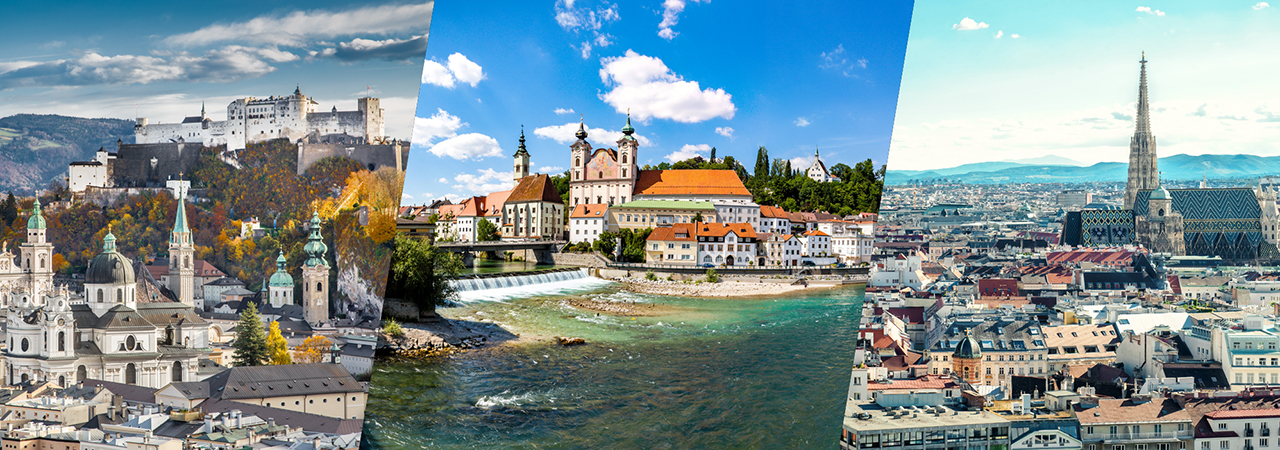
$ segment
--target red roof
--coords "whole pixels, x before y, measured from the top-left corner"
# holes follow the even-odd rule
[[[872,391],[881,390],[912,389],[912,390],[927,389],[941,389],[956,388],[957,386],[950,376],[944,375],[928,375],[920,378],[908,380],[893,380],[890,382],[876,382],[868,383],[867,388]]]
[[[634,196],[651,195],[729,195],[748,196],[752,195],[745,187],[735,171],[731,170],[642,170],[639,175],[634,188]]]
[[[697,236],[705,236],[722,237],[732,232],[739,237],[756,238],[757,236],[753,226],[748,223],[703,223],[699,222],[695,223]]]
[[[694,233],[690,233],[694,224],[682,223],[677,223],[667,227],[659,227],[654,229],[647,238],[648,241],[693,241],[696,239]]]
[[[603,218],[608,208],[608,204],[579,204],[574,209],[570,217],[573,218]]]
[[[806,236],[829,236],[829,235],[821,231],[817,230],[812,230],[805,233],[803,234]]]
[[[1267,418],[1280,417],[1280,409],[1256,409],[1252,410],[1221,410],[1209,412],[1205,416],[1212,419],[1228,419],[1251,418]]]
[[[775,206],[761,205],[760,208],[761,217],[772,218],[788,219],[789,217],[788,213],[780,207]]]

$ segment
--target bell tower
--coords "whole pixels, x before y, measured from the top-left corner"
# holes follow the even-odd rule
[[[168,286],[179,302],[194,308],[195,304],[194,297],[194,245],[191,232],[187,224],[185,209],[185,195],[180,195],[179,198],[169,245],[169,277]]]
[[[21,269],[26,275],[26,286],[31,294],[31,298],[36,301],[41,301],[47,294],[52,294],[53,284],[53,271],[52,267],[54,251],[53,245],[47,241],[47,227],[46,220],[43,216],[40,202],[38,197],[34,203],[31,215],[28,220],[26,241],[20,245],[19,249]]]
[[[582,203],[594,203],[587,198],[591,195],[584,182],[586,178],[586,168],[592,155],[592,145],[585,140],[588,136],[584,122],[580,118],[580,128],[575,134],[576,140],[571,146],[571,156],[570,167],[571,177],[570,181],[571,189],[569,206],[571,209]]]
[[[525,144],[526,140],[522,129],[517,152],[513,155],[514,159],[513,181],[518,185],[521,179],[530,175],[530,155],[527,151]]]
[[[313,212],[313,216],[310,222],[310,235],[304,248],[307,258],[304,262],[302,268],[303,288],[302,292],[304,320],[308,323],[314,325],[329,321],[329,279],[330,267],[325,258],[328,249],[324,243],[321,231],[322,223],[317,213]]]
[[[626,125],[621,130],[624,136],[617,141],[619,157],[619,177],[628,181],[623,182],[633,187],[638,175],[637,160],[638,145],[638,141],[633,135],[635,131],[630,122],[630,117],[628,112]],[[626,203],[627,199],[623,198],[621,203]]]

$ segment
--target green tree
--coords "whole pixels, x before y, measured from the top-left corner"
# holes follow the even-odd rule
[[[242,312],[237,327],[237,334],[232,346],[236,351],[233,363],[238,366],[258,366],[263,365],[271,359],[268,349],[268,343],[263,329],[262,320],[254,303],[250,303]]]
[[[494,241],[500,238],[496,225],[482,217],[476,225],[477,237],[477,241]]]
[[[703,222],[704,219],[701,213],[702,212],[697,212],[692,218],[692,222],[696,223],[701,222]]]
[[[387,289],[387,297],[398,298],[415,303],[424,314],[456,297],[456,287],[449,281],[464,269],[461,259],[457,254],[440,249],[423,239],[397,235],[391,257],[390,280]]]
[[[716,161],[716,148],[712,146],[711,152],[710,150],[709,161],[711,163],[715,163]]]
[[[270,365],[283,365],[292,364],[292,360],[286,339],[282,335],[278,321],[272,321],[267,339],[267,347],[270,357]]]
[[[764,146],[760,146],[758,150],[757,156],[753,173],[753,176],[757,178],[766,179],[770,176],[770,162],[767,150]]]

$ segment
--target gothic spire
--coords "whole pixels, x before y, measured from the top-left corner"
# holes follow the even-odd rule
[[[1145,66],[1146,62],[1145,57],[1145,52],[1143,52],[1140,62],[1141,66],[1140,78],[1139,95],[1137,111],[1135,135],[1150,135],[1149,109],[1147,81]]]

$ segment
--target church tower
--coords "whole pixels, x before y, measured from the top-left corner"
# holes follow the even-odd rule
[[[1148,95],[1145,66],[1145,52],[1140,62],[1141,68],[1138,105],[1134,135],[1131,140],[1129,168],[1124,200],[1124,209],[1129,210],[1133,209],[1139,191],[1155,189],[1159,183],[1159,173],[1157,169],[1156,142],[1150,128]]]
[[[179,197],[169,245],[169,272],[168,287],[174,294],[179,302],[194,308],[194,245],[191,232],[187,224],[185,209],[185,194]]]
[[[521,179],[530,175],[530,155],[527,151],[525,144],[525,137],[522,129],[519,141],[518,151],[513,155],[514,159],[513,181],[518,185]]]
[[[981,360],[982,356],[979,343],[973,338],[970,330],[966,330],[964,337],[957,345],[955,350],[952,355],[952,372],[966,381],[972,384],[981,384],[980,374],[982,365]]]
[[[630,117],[628,112],[626,125],[621,130],[624,136],[617,141],[619,157],[619,164],[620,170],[619,177],[628,180],[630,185],[634,186],[634,182],[638,176],[637,160],[638,142],[636,138],[632,136],[635,131],[630,122]],[[620,203],[627,203],[625,199]]]
[[[330,267],[325,258],[328,249],[321,236],[321,221],[317,213],[313,212],[313,216],[310,222],[310,232],[309,241],[304,247],[307,258],[303,264],[302,273],[304,287],[302,293],[304,320],[308,323],[314,325],[329,321],[329,277]]]
[[[282,250],[277,259],[277,271],[269,277],[267,290],[268,298],[263,304],[269,304],[277,308],[287,305],[293,304],[294,281],[291,275],[289,275],[285,266],[287,262],[287,258],[283,256]]]
[[[38,198],[34,202],[32,213],[28,220],[26,241],[19,248],[21,267],[27,278],[26,286],[31,294],[32,301],[43,301],[46,294],[52,293],[53,285],[53,277],[52,260],[54,253],[53,245],[47,241],[47,228],[46,221],[42,214],[41,205]]]
[[[592,147],[590,143],[585,140],[588,136],[584,124],[580,119],[580,129],[574,134],[577,139],[571,146],[571,169],[572,175],[571,184],[578,184],[585,180],[586,169],[592,154]],[[573,187],[571,194],[571,203],[570,208],[576,207],[577,204],[584,203],[594,203],[586,199],[583,195],[589,195],[588,193],[582,192],[584,188],[580,185]]]

